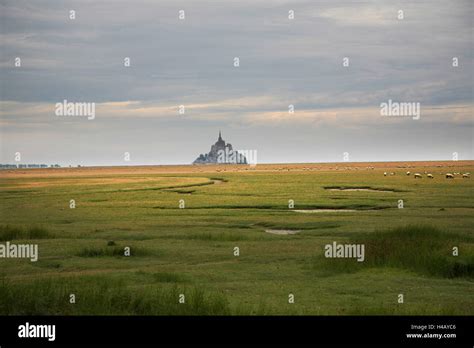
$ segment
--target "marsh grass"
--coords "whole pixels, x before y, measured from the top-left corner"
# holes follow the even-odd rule
[[[23,239],[43,239],[54,238],[54,235],[49,232],[46,228],[39,226],[31,226],[26,228],[10,226],[11,225],[0,225],[0,241],[9,241]]]
[[[472,258],[474,254],[472,231],[472,180],[415,180],[404,175],[406,169],[395,169],[397,176],[384,178],[382,169],[371,173],[364,170],[267,172],[263,171],[219,174],[183,173],[183,180],[175,174],[163,174],[158,171],[140,176],[156,177],[157,181],[87,186],[87,177],[73,176],[73,171],[55,179],[64,185],[39,187],[32,193],[24,189],[5,195],[0,200],[0,237],[26,238],[26,232],[14,232],[1,226],[7,224],[23,230],[39,222],[51,232],[47,239],[35,240],[40,246],[38,263],[25,260],[0,260],[0,271],[9,281],[0,294],[0,314],[138,314],[195,313],[163,303],[169,298],[173,305],[177,303],[176,292],[185,291],[187,305],[191,304],[190,291],[195,287],[202,289],[205,303],[196,313],[226,313],[227,307],[213,297],[224,295],[232,308],[232,314],[319,315],[352,314],[439,314],[472,315]],[[359,242],[366,244],[366,262],[321,257],[325,243]],[[403,193],[327,192],[324,186],[394,188]],[[358,212],[301,214],[288,209],[288,198],[295,199],[295,209],[356,209]],[[417,231],[393,232],[395,227],[412,224],[434,225],[443,233]],[[198,180],[209,181],[204,175],[230,179],[227,183],[211,184],[204,186],[182,187]],[[410,171],[473,171],[472,163],[462,168],[417,168]],[[166,190],[196,191],[186,197],[186,209],[178,209],[178,194]],[[108,180],[123,179],[122,170],[99,174],[93,169],[84,169]],[[79,197],[82,203],[80,209],[68,210],[63,197]],[[299,234],[285,236],[266,233],[266,229],[302,230]],[[397,305],[395,298],[399,288],[406,294],[404,306]],[[134,258],[135,246],[144,249],[148,256]],[[296,305],[289,305],[287,299],[289,291],[296,295]],[[131,246],[132,257],[123,257],[123,246]],[[69,304],[69,292],[77,294],[77,304]],[[408,209],[397,209],[397,199],[403,199]],[[459,246],[460,257],[452,257],[452,246]],[[37,178],[23,179],[18,175],[13,181],[34,182]],[[241,257],[232,256],[234,246],[241,248]],[[33,279],[51,279],[50,285],[46,280],[33,283]],[[81,185],[67,184],[72,178]],[[114,241],[116,245],[107,246],[107,241]],[[449,167],[461,165],[451,161]],[[129,189],[145,189],[135,193]]]
[[[109,192],[132,192],[153,191],[169,191],[175,189],[181,189],[185,188],[198,187],[212,185],[215,183],[211,181],[209,182],[197,183],[191,184],[175,185],[160,187],[150,187],[144,188],[128,189],[120,189]]]
[[[472,240],[472,238],[462,235],[443,232],[433,227],[427,226],[411,226],[397,228],[387,231],[379,231],[371,233],[363,234],[347,242],[351,244],[365,244],[365,261],[359,263],[354,259],[325,258],[324,254],[315,260],[315,268],[324,269],[323,273],[351,273],[360,270],[373,267],[389,267],[405,269],[427,275],[446,278],[474,278],[474,255],[460,256],[453,256],[452,251],[453,246],[458,246],[463,241]]]
[[[209,205],[195,206],[186,208],[186,210],[251,210],[270,210],[288,213],[292,213],[292,209],[288,209],[287,205],[283,204],[275,205],[270,204],[248,205],[241,205],[227,204],[221,206]],[[333,205],[321,204],[298,204],[298,208],[295,210],[327,209],[331,209],[335,210],[342,209],[351,209],[364,211],[367,210],[380,210],[394,208],[394,206],[385,204],[381,205],[361,204]],[[163,206],[154,206],[150,209],[171,210],[181,210],[177,207]]]
[[[76,255],[80,257],[128,257],[124,255],[125,247],[115,246],[102,247],[104,248],[96,247],[87,247],[80,250]],[[142,248],[130,246],[130,252],[131,256],[146,256],[150,254],[149,251]]]
[[[179,283],[186,282],[186,278],[183,276],[179,274],[170,272],[159,272],[155,273],[152,273],[151,276],[153,280],[157,282],[168,283]]]
[[[239,241],[252,240],[256,240],[260,239],[259,236],[254,235],[250,233],[243,233],[221,232],[214,233],[192,233],[184,235],[176,236],[175,239],[199,240],[204,241]]]
[[[230,308],[228,303],[220,293],[210,293],[194,287],[190,288],[174,286],[162,287],[153,286],[133,287],[126,287],[124,282],[99,278],[82,277],[82,278],[47,279],[21,284],[8,283],[5,279],[0,279],[0,313],[6,315],[144,315],[230,315]],[[73,305],[68,301],[71,293],[75,294],[77,301]],[[185,304],[179,304],[179,294],[185,294]]]

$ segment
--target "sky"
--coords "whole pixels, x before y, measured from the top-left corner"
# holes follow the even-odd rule
[[[372,161],[451,160],[455,152],[460,160],[474,159],[473,96],[473,32],[474,2],[468,0],[364,1],[314,0],[294,1],[272,0],[206,1],[96,0],[92,1],[0,0],[0,163],[41,163],[67,165],[117,165],[190,164],[201,153],[208,152],[222,130],[222,137],[236,149],[257,151],[258,163]],[[95,103],[95,118],[57,116],[56,104],[65,101],[76,103]],[[390,100],[397,103],[420,103],[420,117],[382,116],[381,104]],[[21,162],[15,162],[15,153],[21,153]],[[294,113],[289,113],[289,105],[294,105]],[[128,56],[131,66],[123,64]],[[180,10],[184,11],[184,19],[179,18]],[[233,65],[238,56],[239,66]]]

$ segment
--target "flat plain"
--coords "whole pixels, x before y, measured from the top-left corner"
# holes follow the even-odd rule
[[[276,315],[425,314],[474,315],[474,219],[473,180],[461,175],[474,170],[474,161],[343,163],[234,165],[107,167],[7,170],[0,171],[0,242],[39,244],[39,260],[0,258],[0,315],[30,314],[219,315]],[[332,242],[365,244],[365,260],[324,258],[324,247]],[[445,173],[460,173],[447,180]],[[413,173],[421,173],[422,179],[415,179]],[[123,255],[128,247],[131,256]]]

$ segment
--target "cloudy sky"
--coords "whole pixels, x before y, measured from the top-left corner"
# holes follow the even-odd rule
[[[0,0],[0,73],[0,163],[14,163],[15,152],[21,152],[21,163],[58,163],[62,165],[181,164],[191,163],[200,153],[207,152],[221,128],[225,140],[231,142],[236,149],[257,150],[259,162],[339,162],[347,151],[351,161],[424,160],[451,159],[454,151],[462,159],[473,159],[473,32],[474,2],[469,0],[363,1],[313,0],[295,1],[273,0],[204,1],[88,0],[74,1]],[[63,101],[96,103],[96,118],[55,116],[55,104]],[[421,103],[421,118],[380,116],[380,104],[389,101]],[[124,162],[124,152],[130,152],[131,162]],[[130,67],[123,66],[125,57],[130,57]],[[178,19],[180,9],[184,10],[185,20]],[[239,57],[240,67],[234,67],[234,57]],[[185,105],[185,114],[179,114],[179,105]],[[295,113],[288,113],[289,104],[294,105]],[[15,58],[21,58],[21,66],[15,66]],[[343,66],[344,57],[349,58],[349,66]],[[294,10],[294,19],[288,19],[290,10]],[[458,67],[453,66],[453,57],[458,59]],[[71,10],[75,11],[75,19],[70,19]]]

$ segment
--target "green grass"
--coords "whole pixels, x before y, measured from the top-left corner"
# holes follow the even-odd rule
[[[322,255],[315,261],[317,270],[323,268],[325,274],[334,274],[334,272],[352,272],[373,267],[388,267],[405,269],[429,276],[451,278],[463,277],[474,279],[474,254],[465,254],[462,247],[459,256],[453,256],[453,247],[460,248],[460,244],[467,241],[472,242],[473,238],[469,235],[463,236],[458,234],[444,233],[439,229],[428,226],[414,226],[401,227],[387,231],[378,231],[358,237],[346,242],[352,244],[363,244],[365,248],[365,258],[364,262],[358,262],[354,259],[336,259],[326,258]],[[324,263],[324,267],[320,267],[320,263]]]
[[[113,256],[116,257],[120,257],[143,256],[149,254],[146,250],[142,248],[130,247],[130,256],[125,255],[125,247],[111,246],[101,248],[87,247],[79,251],[76,255],[80,257],[104,257],[108,256],[109,257]]]
[[[149,285],[138,288],[126,287],[125,282],[105,280],[99,277],[91,278],[62,279],[60,280],[46,279],[21,285],[8,283],[5,279],[0,280],[0,312],[4,315],[110,315],[221,315],[231,314],[229,306],[222,294],[208,293],[196,287],[189,288],[174,286],[164,288]],[[75,294],[75,303],[70,303],[70,294]],[[184,294],[184,303],[179,303],[179,294]]]
[[[167,174],[154,172],[147,174],[106,174],[86,176],[0,178],[0,241],[28,242],[34,240],[39,249],[39,261],[0,258],[0,272],[3,278],[0,290],[0,314],[125,314],[201,314],[336,315],[359,314],[421,314],[474,315],[473,293],[474,219],[473,180],[446,180],[437,173],[445,169],[434,168],[409,168],[413,172],[429,171],[436,174],[433,180],[414,180],[399,169],[344,171],[267,172],[263,171]],[[366,261],[324,258],[324,245],[332,242],[365,244]],[[297,213],[288,208],[289,199],[294,201],[295,209],[354,209],[354,212]],[[395,192],[331,191],[326,187],[366,187]],[[266,229],[302,231],[293,235],[277,235],[266,233]],[[186,305],[176,304],[179,292],[186,292]],[[69,292],[76,292],[78,301],[74,306],[68,303]],[[473,172],[473,167],[449,168],[454,172]],[[397,304],[398,293],[405,293],[405,304]],[[288,304],[288,293],[295,294],[296,304]],[[131,257],[122,256],[125,246],[131,247]],[[76,199],[76,209],[69,209],[69,199]],[[383,171],[395,171],[398,175],[383,177]],[[453,246],[459,247],[459,256],[452,256]],[[185,200],[186,209],[179,209],[179,199]],[[399,199],[404,201],[404,209],[397,209]],[[236,246],[240,251],[240,256],[233,256]]]
[[[150,275],[154,281],[162,283],[179,283],[186,282],[186,277],[176,273],[166,272],[159,272],[155,273],[151,273]],[[140,273],[143,274],[143,272]]]
[[[18,227],[7,225],[0,225],[0,241],[9,241],[21,239],[30,239],[28,240],[36,239],[55,238],[46,228],[37,226],[33,226],[26,228]]]

